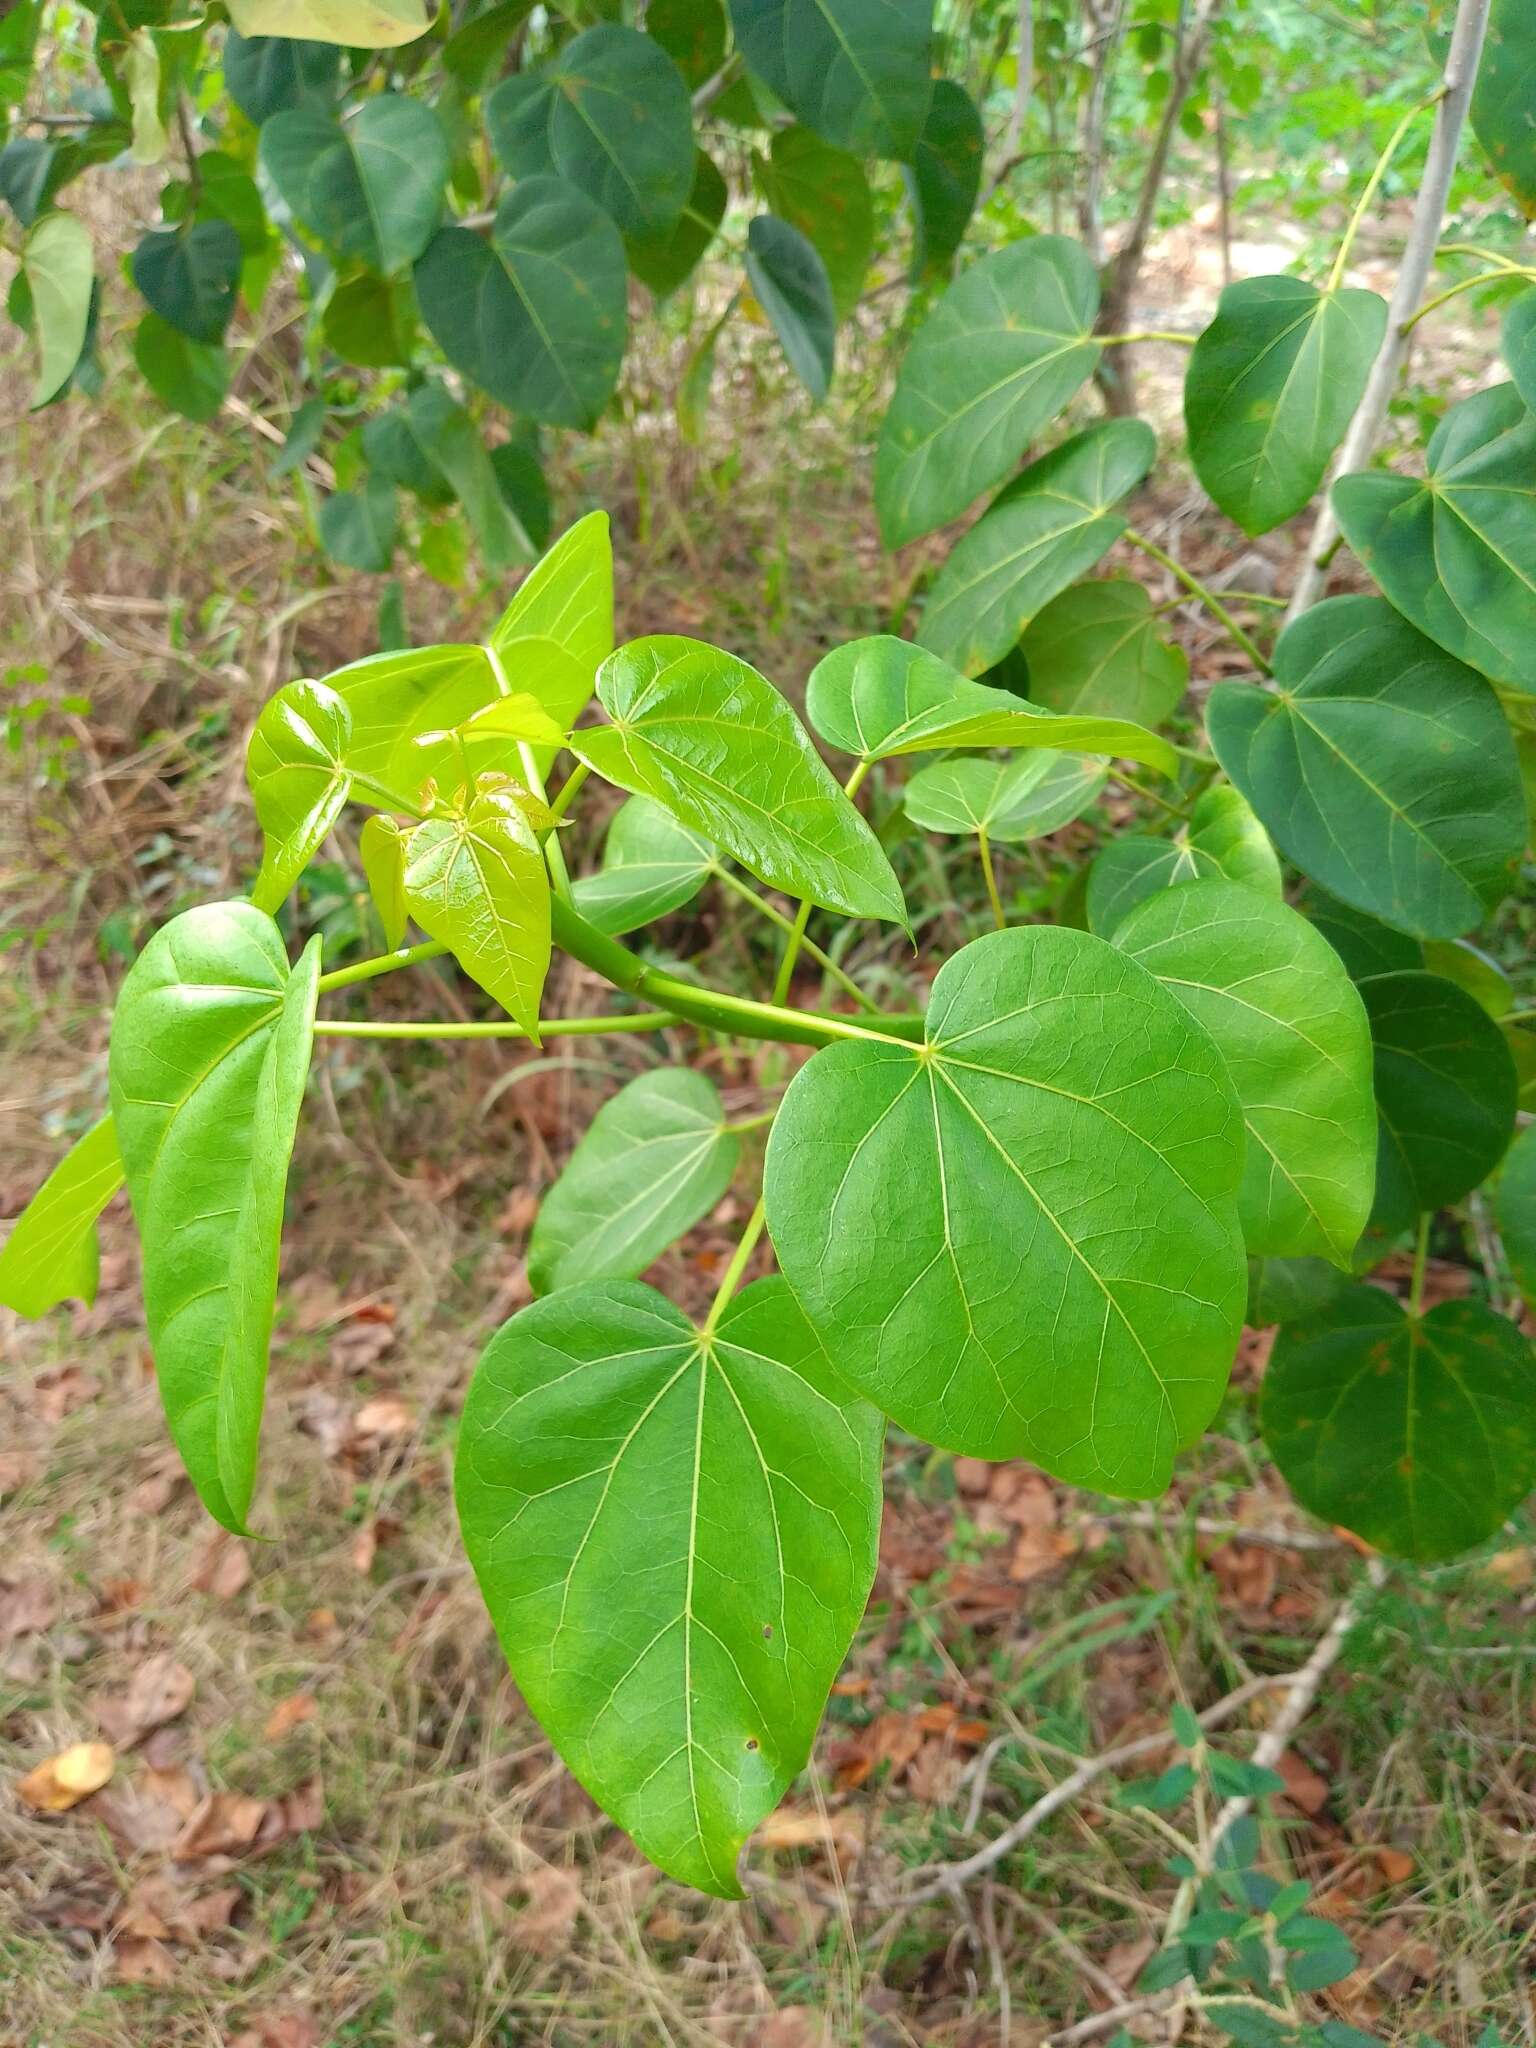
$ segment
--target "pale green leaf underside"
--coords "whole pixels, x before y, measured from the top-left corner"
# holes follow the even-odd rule
[[[97,1219],[123,1183],[124,1175],[112,1118],[107,1116],[76,1141],[11,1226],[0,1256],[0,1303],[27,1318],[40,1317],[66,1298],[94,1302],[98,1275]]]
[[[792,1082],[770,1137],[765,1189],[770,1227],[782,1268],[844,1374],[907,1430],[945,1447],[979,1457],[1026,1457],[1066,1480],[1122,1495],[1151,1496],[1167,1484],[1175,1449],[1199,1433],[1220,1400],[1241,1323],[1247,1272],[1235,1205],[1244,1152],[1241,1112],[1215,1046],[1181,1004],[1140,967],[1097,939],[1063,928],[1025,927],[980,938],[946,963],[933,985],[926,1046],[844,1042],[818,1053]]]
[[[254,1482],[288,1165],[308,1071],[320,956],[317,936],[291,974],[276,925],[252,905],[228,902],[189,910],[155,933],[123,983],[113,1020],[110,1055],[112,1111],[143,1252],[143,1287],[148,1331],[170,1430],[204,1505],[226,1528],[243,1530]]]
[[[599,1110],[560,1175],[543,1199],[528,1247],[528,1282],[537,1295],[582,1282],[637,1278],[666,1248],[704,1217],[729,1187],[739,1156],[739,1140],[727,1131],[719,1094],[707,1076],[687,1068],[656,1070],[634,1079]]]
[[[1150,596],[1142,585],[1128,578],[1116,577],[1079,584],[1058,595],[1035,616],[1019,644],[1027,666],[1030,699],[1051,712],[1121,717],[1155,728],[1174,709],[1187,688],[1190,664],[1182,648],[1161,638]]]
[[[466,1401],[454,1482],[464,1541],[505,1653],[524,1696],[572,1771],[649,1857],[674,1877],[721,1896],[742,1896],[735,1865],[746,1835],[775,1805],[801,1767],[872,1584],[879,1518],[881,1419],[839,1385],[815,1335],[780,1279],[746,1288],[707,1339],[658,1293],[633,1281],[572,1287],[521,1312],[490,1341]]]
[[[1376,1129],[1370,1030],[1364,1006],[1335,951],[1313,926],[1283,902],[1229,881],[1202,880],[1164,891],[1140,904],[1115,932],[1115,944],[1166,985],[1207,1029],[1224,1061],[1242,1107],[1248,1140],[1238,1209],[1249,1253],[1288,1258],[1322,1256],[1346,1268],[1370,1213],[1376,1173]]]
[[[1265,1440],[1300,1503],[1329,1523],[1341,1524],[1388,1553],[1430,1562],[1453,1555],[1491,1536],[1536,1482],[1536,1405],[1531,1402],[1532,1345],[1511,1323],[1475,1301],[1442,1301],[1419,1321],[1380,1288],[1351,1286],[1311,1319],[1279,1332],[1263,1382],[1261,1419]]]
[[[714,866],[714,852],[707,842],[677,821],[662,805],[644,796],[631,797],[621,806],[610,825],[599,871],[576,880],[572,890],[579,914],[609,936],[620,936],[688,904],[697,894]]]
[[[1004,762],[967,757],[938,762],[917,772],[902,794],[905,812],[919,828],[949,834],[985,832],[990,839],[1006,843],[1020,842],[1053,832],[1080,814],[1096,799],[1108,776],[1101,762],[1078,755],[1020,754]]]

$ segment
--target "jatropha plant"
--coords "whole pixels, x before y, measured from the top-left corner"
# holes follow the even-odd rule
[[[266,850],[250,899],[189,909],[153,936],[123,983],[110,1038],[111,1113],[61,1163],[14,1227],[0,1263],[2,1297],[26,1315],[94,1289],[96,1216],[125,1179],[142,1245],[146,1317],[170,1429],[208,1512],[236,1532],[251,1513],[288,1164],[316,1039],[658,1031],[670,1024],[814,1048],[771,1111],[733,1123],[707,1077],[686,1065],[648,1071],[603,1108],[544,1202],[529,1248],[533,1300],[492,1337],[468,1390],[455,1485],[464,1541],[516,1680],[570,1768],[658,1865],[702,1889],[736,1897],[741,1845],[798,1772],[873,1582],[884,1421],[956,1454],[1029,1460],[1066,1483],[1151,1498],[1217,1413],[1243,1321],[1280,1324],[1260,1403],[1263,1438],[1302,1505],[1393,1555],[1436,1560],[1487,1539],[1536,1483],[1532,1345],[1492,1298],[1421,1303],[1430,1222],[1497,1176],[1496,1220],[1517,1282],[1536,1288],[1536,1136],[1515,1133],[1534,1042],[1499,969],[1464,942],[1513,886],[1527,843],[1536,651],[1536,300],[1512,257],[1477,279],[1508,287],[1503,381],[1450,408],[1428,443],[1424,480],[1342,463],[1331,511],[1380,592],[1300,605],[1268,653],[1211,591],[1162,558],[1238,640],[1255,674],[1210,692],[1195,746],[1162,734],[1188,678],[1139,585],[1084,577],[1129,530],[1117,509],[1149,471],[1156,439],[1140,420],[1093,425],[1017,467],[1100,365],[1095,272],[1074,244],[1038,235],[965,269],[912,341],[882,430],[875,499],[892,546],[931,532],[1001,485],[936,577],[914,642],[882,635],[834,648],[807,679],[806,726],[774,684],[728,651],[670,635],[613,646],[613,569],[605,515],[581,519],[530,574],[485,642],[389,652],[279,690],[255,725],[247,771]],[[1219,507],[1257,534],[1304,509],[1416,316],[1342,284],[1347,243],[1324,286],[1275,277],[1234,285],[1192,351],[1186,394],[1191,457]],[[902,886],[856,795],[905,772],[896,829],[974,836],[998,928],[939,961],[922,1010],[886,1011],[809,931],[812,914],[908,927]],[[752,999],[659,966],[623,939],[720,883],[790,929],[772,992]],[[328,973],[317,937],[292,961],[273,918],[349,803],[368,809],[358,846],[389,952]],[[1156,828],[1107,838],[1051,922],[1010,923],[994,853],[1090,815],[1112,777],[1155,799]],[[448,953],[506,1016],[463,1027],[319,1017],[322,998]],[[741,1176],[762,1188],[709,1311],[696,1323],[638,1276]],[[540,1007],[554,948],[611,985],[609,1013],[563,1020]],[[1490,88],[1483,135],[1516,191],[1536,196],[1532,132]],[[594,870],[570,879],[578,802],[593,775],[625,792]],[[1487,8],[1466,0],[1436,121],[1454,146]],[[795,1008],[792,969],[805,951],[855,1005]],[[1364,1276],[1406,1240],[1415,1246],[1408,1302]],[[779,1272],[742,1284],[766,1232]],[[800,904],[788,918],[753,883]]]

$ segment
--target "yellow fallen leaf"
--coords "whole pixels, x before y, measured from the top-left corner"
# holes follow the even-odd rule
[[[65,1812],[101,1788],[111,1779],[115,1766],[114,1748],[103,1742],[81,1742],[42,1762],[17,1782],[18,1797],[39,1812]]]

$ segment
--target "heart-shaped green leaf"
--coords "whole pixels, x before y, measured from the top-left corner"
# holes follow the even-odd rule
[[[189,1475],[209,1513],[225,1527],[243,1533],[255,1478],[288,1166],[308,1072],[321,956],[316,936],[291,974],[279,933],[269,917],[247,903],[195,907],[155,933],[124,981],[113,1018],[109,1061],[113,1118],[143,1252],[143,1290],[149,1336],[169,1426]]]
[[[423,320],[451,363],[482,389],[518,413],[547,424],[591,428],[614,390],[622,361],[627,325],[626,261],[622,238],[610,217],[575,186],[550,176],[523,179],[501,200],[488,240],[459,226],[440,229],[415,268],[415,282]]]
[[[654,38],[617,22],[603,21],[577,35],[537,68],[507,77],[485,101],[486,127],[500,162],[516,180],[548,174],[564,179],[591,198],[626,233],[666,232],[678,221],[695,179],[695,149],[689,93],[678,67]]]
[[[535,694],[564,732],[572,727],[593,692],[598,668],[614,647],[613,557],[607,512],[593,511],[574,524],[524,579],[489,638],[513,688]]]
[[[180,229],[151,231],[139,242],[130,261],[133,281],[149,305],[168,323],[194,340],[212,344],[221,341],[235,308],[243,258],[240,238],[234,227],[223,219],[205,219]]]
[[[646,34],[658,42],[677,65],[689,85],[696,88],[710,80],[726,58],[727,22],[722,0],[649,0],[644,17]]]
[[[1207,730],[1220,762],[1283,852],[1310,878],[1347,903],[1417,936],[1456,936],[1474,926],[1508,886],[1510,867],[1525,846],[1526,825],[1519,773],[1509,729],[1494,692],[1477,673],[1438,650],[1378,598],[1346,597],[1321,603],[1286,628],[1275,651],[1275,692],[1242,683],[1218,684],[1207,704]]]
[[[135,332],[133,348],[135,363],[158,398],[174,412],[197,423],[207,423],[218,414],[228,389],[230,372],[229,359],[222,347],[192,341],[152,310],[144,315]]]
[[[924,607],[919,634],[921,644],[970,675],[1001,660],[1042,607],[1095,564],[1125,530],[1125,523],[1111,509],[1143,481],[1156,455],[1156,437],[1143,420],[1109,420],[1072,438],[1023,471],[956,545],[939,573]]]
[[[1192,808],[1185,836],[1175,841],[1132,836],[1110,841],[1097,856],[1088,874],[1085,905],[1090,930],[1106,938],[1115,937],[1120,924],[1136,906],[1160,892],[1198,880],[1222,880],[1240,884],[1277,900],[1282,896],[1282,875],[1273,845],[1241,794],[1229,787],[1218,786],[1205,792]]]
[[[512,793],[492,789],[471,795],[460,814],[429,818],[409,834],[403,887],[407,911],[431,937],[447,946],[466,973],[492,996],[536,1043],[539,1037],[539,1005],[550,956],[549,880],[537,838]]]
[[[1300,511],[1316,492],[1357,408],[1385,332],[1388,306],[1377,293],[1357,289],[1319,289],[1297,277],[1259,275],[1225,287],[1215,316],[1192,350],[1183,393],[1191,460],[1205,490],[1250,536],[1265,533]]]
[[[346,123],[311,105],[275,113],[261,128],[261,164],[297,220],[329,250],[352,258],[386,277],[402,271],[423,254],[439,225],[450,167],[447,136],[434,110],[420,100],[386,92],[368,99]]]
[[[698,1330],[655,1290],[627,1281],[569,1288],[520,1312],[491,1339],[465,1401],[454,1484],[464,1543],[518,1687],[572,1771],[654,1862],[676,1878],[723,1897],[742,1897],[735,1864],[748,1832],[771,1810],[805,1762],[828,1692],[863,1612],[877,1560],[882,1425],[876,1412],[841,1387],[813,1330],[780,1279],[749,1286],[710,1329]]]
[[[600,871],[575,882],[573,893],[577,910],[590,923],[608,936],[620,936],[684,906],[697,895],[714,864],[714,851],[704,839],[676,820],[664,806],[644,796],[634,796],[621,806],[608,829]]]
[[[1398,611],[1439,646],[1495,681],[1536,693],[1536,422],[1512,383],[1483,391],[1451,408],[1429,439],[1424,480],[1375,471],[1342,477],[1334,486],[1333,503],[1346,539]]]
[[[769,1138],[765,1188],[770,1228],[785,1275],[846,1376],[907,1430],[941,1446],[983,1458],[1026,1457],[1065,1480],[1122,1495],[1151,1496],[1167,1485],[1176,1448],[1196,1437],[1218,1405],[1235,1346],[1246,1294],[1246,1265],[1235,1205],[1243,1157],[1242,1115],[1217,1049],[1186,1009],[1142,968],[1099,940],[1064,928],[1033,926],[987,935],[945,962],[932,988],[926,1042],[917,1046],[860,1040],[819,1051],[792,1081]]]
[[[266,703],[257,721],[247,750],[246,775],[264,838],[263,866],[250,895],[257,908],[273,914],[328,836],[349,795],[352,779],[347,755],[353,726],[345,698],[327,683],[303,680],[285,686]]]
[[[55,211],[44,215],[29,228],[21,249],[21,271],[30,294],[33,328],[39,352],[39,366],[30,401],[34,410],[46,404],[66,387],[86,346],[94,280],[93,250],[88,230],[75,215]]]
[[[1536,411],[1536,288],[1524,292],[1509,305],[1504,315],[1501,333],[1501,351],[1515,386],[1528,410]]]
[[[407,838],[394,818],[379,813],[366,818],[359,836],[359,852],[372,901],[379,916],[387,948],[394,950],[402,945],[408,920],[404,881]]]
[[[579,730],[570,743],[581,758],[613,784],[661,802],[682,824],[726,851],[769,885],[851,916],[907,921],[900,887],[874,834],[832,778],[788,703],[762,675],[732,655],[687,638],[662,636],[630,642],[608,658],[598,674],[598,695],[613,724]]]
[[[814,244],[798,229],[772,215],[758,215],[749,225],[746,268],[751,289],[779,340],[792,371],[817,402],[826,397],[834,365],[836,314],[826,268]]]
[[[1327,1260],[1316,1258],[1285,1259],[1266,1258],[1249,1261],[1249,1291],[1245,1322],[1253,1328],[1265,1328],[1311,1318],[1330,1303],[1350,1284],[1348,1276]]]
[[[866,761],[947,748],[986,747],[1043,748],[1075,753],[1098,753],[1141,761],[1172,777],[1177,771],[1177,755],[1168,743],[1141,726],[1113,716],[1055,716],[1005,691],[971,680],[925,649],[886,634],[848,643],[822,658],[807,685],[807,715],[814,728],[829,745]]]
[[[532,1290],[539,1295],[580,1282],[635,1278],[709,1211],[730,1186],[739,1155],[739,1140],[725,1128],[726,1118],[714,1083],[693,1069],[652,1070],[627,1085],[598,1111],[560,1176],[543,1198],[529,1243],[527,1273]]]
[[[667,229],[628,234],[624,240],[630,268],[658,299],[666,298],[686,281],[714,240],[723,218],[730,194],[723,178],[707,152],[700,148],[695,153],[694,176],[687,200],[677,220]]]
[[[333,100],[341,53],[336,46],[265,33],[248,39],[231,27],[224,39],[222,64],[225,86],[235,104],[257,128],[278,112],[310,101],[328,107]]]
[[[1091,337],[1100,299],[1096,271],[1081,245],[1056,236],[1031,236],[974,263],[947,291],[907,351],[881,432],[874,488],[882,535],[893,548],[945,524],[1008,474],[1031,441],[1062,409],[1096,366],[1100,350]]]
[[[1161,638],[1150,596],[1144,586],[1126,577],[1080,583],[1052,599],[1032,620],[1018,646],[1027,666],[1030,699],[1055,713],[1120,717],[1154,728],[1172,712],[1187,688],[1190,663],[1182,648]]]
[[[344,700],[353,725],[347,759],[355,777],[372,783],[374,800],[407,811],[418,808],[425,773],[418,741],[423,734],[453,731],[500,694],[496,674],[485,646],[446,644],[379,654],[351,664],[324,679]]]
[[[913,282],[947,271],[963,239],[979,194],[986,138],[979,111],[967,91],[953,79],[936,78],[929,112],[911,166],[903,166],[914,215],[914,238],[910,275]]]
[[[1536,1406],[1530,1399],[1533,1347],[1514,1325],[1473,1300],[1447,1300],[1417,1319],[1378,1287],[1352,1285],[1314,1317],[1278,1334],[1262,1386],[1261,1420],[1265,1442],[1300,1503],[1326,1522],[1347,1527],[1381,1550],[1425,1562],[1452,1556],[1490,1537],[1536,1482]]]
[[[394,48],[423,36],[433,20],[423,0],[231,0],[229,11],[234,26],[244,38],[310,39],[356,49]]]
[[[463,508],[489,568],[498,569],[530,561],[536,550],[513,517],[502,494],[488,451],[470,415],[437,383],[422,383],[410,395],[403,412],[408,429],[425,458],[435,467]]]
[[[769,86],[807,128],[856,155],[910,159],[922,132],[932,92],[932,11],[928,0],[730,0],[730,15],[739,48],[749,70]]]
[[[989,839],[1012,844],[1051,833],[1081,814],[1096,799],[1108,776],[1101,761],[1079,755],[1034,753],[1017,755],[1004,762],[968,757],[940,761],[916,773],[903,791],[903,808],[920,828],[950,834],[985,833]]]
[[[1300,907],[1339,954],[1351,978],[1357,982],[1371,976],[1425,967],[1425,948],[1421,942],[1350,907],[1316,886],[1309,888]]]
[[[1471,104],[1471,125],[1494,168],[1528,218],[1536,218],[1536,131],[1531,118],[1531,80],[1536,74],[1536,20],[1524,0],[1493,0],[1484,48]]]
[[[330,557],[342,566],[365,573],[382,574],[389,569],[398,537],[398,509],[394,487],[383,478],[369,475],[359,489],[334,491],[322,504],[317,521],[320,539]]]
[[[1526,1126],[1509,1150],[1497,1185],[1496,1214],[1502,1244],[1517,1286],[1526,1300],[1536,1299],[1536,1125]]]
[[[1158,893],[1136,907],[1115,931],[1115,945],[1160,979],[1205,1027],[1221,1054],[1242,1107],[1248,1142],[1238,1208],[1249,1253],[1290,1258],[1319,1255],[1346,1269],[1371,1211],[1376,1173],[1376,1112],[1372,1092],[1372,1041],[1364,1004],[1334,950],[1309,922],[1282,901],[1226,880],[1201,880]]]
[[[1417,1214],[1459,1201],[1491,1173],[1507,1149],[1515,1126],[1517,1077],[1503,1033],[1471,995],[1435,974],[1406,970],[1368,979],[1360,984],[1372,1032],[1380,1137],[1374,1221],[1388,1233],[1408,1229]]]
[[[11,1225],[0,1256],[0,1303],[29,1319],[40,1317],[62,1301],[73,1298],[90,1305],[96,1297],[100,1256],[95,1222],[125,1180],[112,1117],[107,1116],[76,1141]]]
[[[772,214],[793,227],[815,247],[825,269],[837,320],[848,318],[858,302],[873,252],[875,232],[874,203],[863,164],[858,158],[829,144],[807,129],[796,126],[775,131],[767,160],[759,168],[759,179]]]

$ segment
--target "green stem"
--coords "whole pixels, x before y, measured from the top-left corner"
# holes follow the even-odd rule
[[[727,1135],[742,1135],[771,1124],[777,1116],[779,1105],[776,1104],[773,1108],[750,1117],[727,1122],[722,1128]]]
[[[1433,1220],[1433,1211],[1425,1211],[1420,1214],[1410,1285],[1408,1312],[1415,1317],[1420,1316],[1426,1269],[1430,1228]]]
[[[978,829],[977,840],[984,881],[998,930],[1007,929],[1007,919],[998,888],[991,852],[989,838],[985,830]]]
[[[1117,767],[1110,770],[1113,777],[1138,796],[1150,802],[1181,822],[1187,818],[1188,813],[1185,808],[1169,802],[1130,774]]]
[[[558,794],[551,806],[551,814],[556,823],[566,817],[576,796],[592,772],[588,764],[579,760],[566,777]]]
[[[749,1218],[739,1242],[725,1271],[701,1333],[706,1340],[712,1337],[738,1286],[765,1227],[765,1203],[760,1196]]]
[[[813,906],[808,899],[801,902],[773,985],[772,1002],[781,1006],[787,999],[797,958],[802,946]],[[856,764],[844,785],[845,794],[852,800],[868,773],[873,762],[865,758]]]
[[[1107,348],[1157,342],[1168,343],[1193,348],[1199,337],[1194,333],[1169,330],[1147,330],[1112,336],[1094,336],[1093,340],[1100,347]]]
[[[1523,268],[1506,254],[1475,243],[1449,241],[1439,244],[1435,255],[1471,255],[1482,261],[1510,270],[1519,270]]]
[[[428,941],[366,960],[356,965],[321,975],[317,985],[319,993],[358,984],[391,972],[444,956],[449,950],[447,946],[435,941]]]
[[[543,835],[542,847],[549,870],[553,894],[557,900],[569,902],[572,894],[569,875],[557,832],[551,830]],[[547,802],[546,784],[532,743],[520,740],[516,746],[525,784],[533,795]],[[490,643],[484,643],[484,649],[501,697],[512,695],[511,685],[498,652]]]
[[[1396,151],[1419,116],[1436,106],[1448,90],[1443,82],[1436,90],[1405,113],[1395,127],[1373,169],[1350,217],[1329,275],[1326,288],[1329,292],[1336,291],[1342,282],[1352,244],[1373,202]]]
[[[526,1039],[529,1033],[512,1022],[360,1022],[319,1020],[314,1027],[317,1037],[402,1040],[436,1039]],[[673,1026],[678,1020],[671,1012],[655,1011],[621,1016],[602,1016],[540,1020],[541,1036],[579,1036],[654,1031]]]
[[[1461,280],[1427,300],[1401,325],[1399,332],[1406,335],[1425,317],[1458,295],[1477,288],[1507,281],[1512,275],[1536,280],[1536,269],[1511,265],[1492,271],[1480,273]]]
[[[878,1012],[878,1005],[825,951],[805,936],[805,932],[767,900],[724,868],[715,868],[715,876],[719,882],[792,938],[866,1011]]]
[[[1161,564],[1195,597],[1206,606],[1264,675],[1272,674],[1271,666],[1252,639],[1214,594],[1168,553],[1136,529],[1126,527],[1123,538]]]

